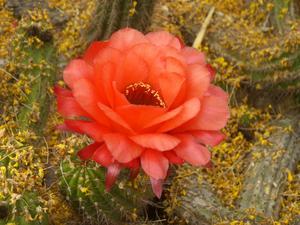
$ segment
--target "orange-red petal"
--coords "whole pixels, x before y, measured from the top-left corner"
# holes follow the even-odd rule
[[[162,133],[157,133],[153,134],[142,134],[130,137],[131,141],[132,140],[139,145],[145,148],[149,148],[154,149],[160,151],[167,151],[172,149],[177,146],[180,142],[181,141],[177,138],[171,135]]]
[[[154,60],[157,59],[157,58],[160,53],[160,49],[158,48],[154,45],[150,43],[142,43],[144,44],[139,44],[132,47],[129,51],[134,53],[135,54],[140,57],[149,65],[153,64]]]
[[[185,80],[186,80],[184,76],[177,73],[173,73],[165,72],[166,73],[161,73],[158,79],[159,79],[159,84],[161,91],[160,91],[163,97],[165,104],[166,102],[167,107],[171,106],[173,102],[179,94],[179,93],[181,90],[183,85],[185,85]]]
[[[149,123],[144,126],[144,129],[147,129],[155,127],[160,124],[171,119],[175,117],[180,113],[182,112],[184,107],[182,106],[180,106],[177,108],[167,112],[160,116],[155,118],[149,122]]]
[[[64,117],[70,118],[75,117],[83,116],[85,117],[89,117],[89,114],[84,110],[82,108],[77,102],[74,97],[67,97],[60,95],[58,95],[57,98],[57,109],[60,114]]]
[[[83,59],[89,63],[92,64],[94,59],[95,59],[96,55],[103,49],[108,46],[109,41],[93,41],[85,52],[83,56]]]
[[[206,64],[206,68],[208,69],[210,73],[211,81],[213,80],[216,74],[216,72],[215,70],[210,64]]]
[[[121,167],[119,163],[114,163],[110,165],[107,168],[107,172],[105,182],[105,186],[107,192],[108,190],[108,193],[115,182],[121,170]]]
[[[133,131],[132,129],[124,119],[118,114],[113,110],[105,105],[99,102],[98,101],[98,106],[101,110],[111,121],[112,126],[118,130],[126,130],[127,133],[133,133]]]
[[[200,110],[200,102],[198,98],[193,98],[189,100],[182,105],[182,109],[180,113],[172,119],[168,120],[161,125],[158,129],[157,132],[166,132],[176,128],[181,125],[185,123],[195,117]]]
[[[182,134],[184,135],[179,135],[176,137],[180,138],[181,142],[174,150],[178,156],[187,162],[195,166],[203,166],[207,164],[210,161],[211,155],[207,148],[200,144],[196,142],[195,138],[193,136]]]
[[[95,86],[89,81],[85,79],[80,79],[74,84],[73,91],[74,96],[76,100],[84,110],[90,114],[93,118],[95,120],[99,123],[106,126],[110,127],[110,122],[103,112],[98,108],[97,103],[101,101],[101,96],[98,95]]]
[[[54,92],[56,96],[60,96],[58,95],[66,97],[71,97],[73,96],[72,91],[64,88],[58,85],[55,85],[54,88]]]
[[[138,55],[131,51],[129,51],[124,57],[123,62],[119,62],[121,63],[121,71],[115,79],[117,83],[118,87],[120,91],[124,91],[125,89],[128,85],[140,82],[144,82],[147,77],[148,77],[149,73],[149,67],[142,57],[138,56]]]
[[[115,133],[104,134],[103,138],[105,142],[107,147],[113,156],[118,162],[123,163],[127,163],[140,156],[143,150],[143,148],[138,145],[129,139],[129,138],[122,134],[116,133]]]
[[[175,164],[183,164],[184,162],[184,160],[177,155],[172,149],[171,151],[167,151],[163,152],[164,156],[168,159],[170,163]]]
[[[124,51],[138,44],[145,43],[149,42],[142,33],[136,30],[129,28],[124,28],[112,34],[109,45],[110,46],[117,49]]]
[[[167,173],[169,166],[168,158],[164,157],[163,153],[155,150],[150,149],[146,149],[141,156],[141,164],[143,169],[146,174],[155,179],[165,179],[167,175]]]
[[[172,35],[169,33],[165,31],[159,31],[157,32],[151,32],[146,35],[146,37],[151,43],[156,45],[159,46],[167,46],[172,47],[177,49],[181,49],[181,45],[180,41],[177,37]]]
[[[163,180],[161,179],[157,179],[150,177],[150,180],[153,192],[154,193],[156,197],[160,199],[162,194],[163,188]]]
[[[222,141],[224,140],[225,136],[221,131],[205,131],[199,130],[201,131],[191,131],[190,134],[191,134],[196,138],[197,142],[207,145],[212,146],[212,147],[217,145]]]
[[[86,134],[98,142],[102,142],[103,140],[102,138],[105,133],[109,132],[109,130],[95,122],[91,122],[75,120],[65,120],[64,124],[66,129],[74,132]]]
[[[204,53],[200,52],[197,50],[191,47],[186,47],[181,50],[181,54],[184,58],[187,64],[195,64],[206,65],[206,62]]]
[[[228,102],[226,95],[223,95],[226,97],[223,97],[211,94],[212,95],[206,96],[204,97],[201,102],[201,109],[200,111],[195,118],[190,121],[180,128],[182,130],[180,131],[189,130],[219,130],[223,128],[226,124],[227,121],[229,117],[229,113]]]
[[[115,110],[117,114],[121,116],[124,120],[128,122],[130,126],[131,127],[136,131],[140,130],[147,124],[155,118],[156,118],[163,115],[167,111],[164,109],[159,107],[146,105],[136,105],[130,104],[125,106],[117,107]]]
[[[93,67],[92,67],[83,60],[81,59],[74,59],[76,60],[72,60],[64,70],[63,73],[63,77],[66,84],[72,89],[73,89],[78,80],[83,79],[92,79],[93,71]]]
[[[92,156],[92,160],[93,160],[99,164],[105,167],[107,167],[114,162],[113,156],[112,156],[110,152],[107,148],[105,144],[103,144],[95,150]]]
[[[188,72],[186,84],[187,88],[186,97],[188,99],[195,97],[201,98],[208,89],[210,85],[210,73],[208,69],[204,66],[197,64],[193,64],[195,65],[190,65],[188,68]]]
[[[79,150],[77,154],[81,160],[89,160],[92,156],[96,150],[98,148],[102,145],[100,144],[102,143],[96,142],[92,144],[91,144],[80,150]]]

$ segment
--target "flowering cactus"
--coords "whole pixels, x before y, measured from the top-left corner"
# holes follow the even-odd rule
[[[167,177],[168,169],[170,164],[180,164],[187,162],[195,166],[208,166],[210,159],[210,153],[206,145],[215,146],[224,138],[220,130],[224,127],[229,116],[228,103],[228,96],[222,89],[211,84],[214,76],[214,72],[205,60],[204,54],[184,45],[179,39],[166,32],[155,32],[144,35],[136,30],[127,28],[114,33],[108,41],[92,43],[81,59],[72,60],[64,71],[64,81],[70,89],[65,89],[58,86],[55,88],[59,113],[65,117],[65,121],[61,129],[89,135],[95,142],[78,152],[78,156],[83,160],[92,160],[107,168],[106,189],[110,189],[122,168],[129,168],[134,175],[142,166],[143,171],[150,177],[152,188],[157,197],[161,197],[163,180]]]

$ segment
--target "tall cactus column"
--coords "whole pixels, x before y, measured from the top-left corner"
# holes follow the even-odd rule
[[[253,148],[252,155],[257,155],[256,159],[250,158],[249,161],[249,166],[245,175],[246,179],[244,182],[244,189],[239,201],[240,209],[254,208],[258,211],[269,217],[278,218],[280,209],[281,207],[282,193],[285,188],[287,178],[289,173],[293,172],[296,168],[300,160],[300,153],[299,149],[300,143],[300,127],[299,120],[297,117],[292,120],[288,119],[277,122],[277,129],[268,140],[269,142],[268,146],[256,146]]]
[[[19,90],[15,93],[12,93],[9,99],[3,103],[3,107],[8,111],[4,111],[10,119],[3,127],[0,155],[1,180],[1,186],[5,186],[0,191],[0,198],[3,210],[7,212],[0,219],[0,224],[6,224],[11,223],[19,225],[28,224],[28,225],[49,224],[48,216],[45,211],[45,206],[42,199],[39,195],[39,190],[43,189],[44,169],[44,163],[46,159],[47,151],[43,139],[43,132],[47,119],[50,106],[50,90],[54,83],[57,71],[56,67],[57,57],[55,48],[53,44],[51,23],[47,19],[47,15],[40,11],[31,11],[28,15],[23,17],[18,23],[10,48],[10,59],[7,73],[11,78],[8,91]]]
[[[152,12],[154,7],[155,0],[138,0],[140,1],[132,0],[104,0],[102,1],[98,1],[94,15],[94,19],[86,33],[87,38],[85,39],[89,42],[95,40],[102,40],[106,39],[115,31],[121,28],[126,27],[131,27],[137,29],[141,31],[145,31],[150,24]]]

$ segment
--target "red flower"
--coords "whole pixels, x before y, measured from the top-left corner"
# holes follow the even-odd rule
[[[127,28],[114,33],[108,41],[92,43],[82,58],[71,61],[64,71],[64,80],[70,89],[64,89],[57,86],[55,90],[57,96],[58,110],[61,115],[65,117],[65,121],[61,128],[65,130],[86,134],[96,142],[79,151],[78,155],[83,160],[93,160],[108,169],[106,183],[107,190],[113,184],[118,174],[122,168],[129,168],[136,175],[140,166],[150,178],[154,192],[159,197],[162,191],[162,181],[166,178],[168,170],[170,164],[179,164],[187,162],[195,166],[204,166],[210,163],[210,153],[206,146],[215,146],[223,139],[223,135],[220,131],[225,125],[229,117],[228,96],[222,89],[211,84],[214,74],[212,68],[206,63],[204,54],[192,48],[184,46],[179,39],[166,32],[154,32],[144,35],[136,30]]]

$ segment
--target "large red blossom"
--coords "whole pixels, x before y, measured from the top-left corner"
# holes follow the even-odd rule
[[[186,162],[196,166],[205,166],[209,164],[211,155],[206,146],[215,146],[223,139],[223,135],[220,131],[225,125],[229,117],[228,96],[222,89],[211,84],[214,74],[212,68],[206,63],[204,54],[190,47],[184,46],[180,40],[167,32],[154,32],[144,35],[136,30],[127,28],[115,32],[108,41],[100,42],[93,42],[82,57],[71,61],[65,69],[63,75],[64,80],[69,89],[55,87],[59,112],[65,119],[65,123],[59,127],[65,130],[89,135],[95,142],[79,151],[78,155],[83,160],[92,160],[107,168],[106,188],[110,188],[122,168],[129,168],[132,172],[132,176],[136,175],[140,167],[150,178],[154,193],[159,197],[162,191],[162,182],[166,178],[170,164],[180,164]]]

